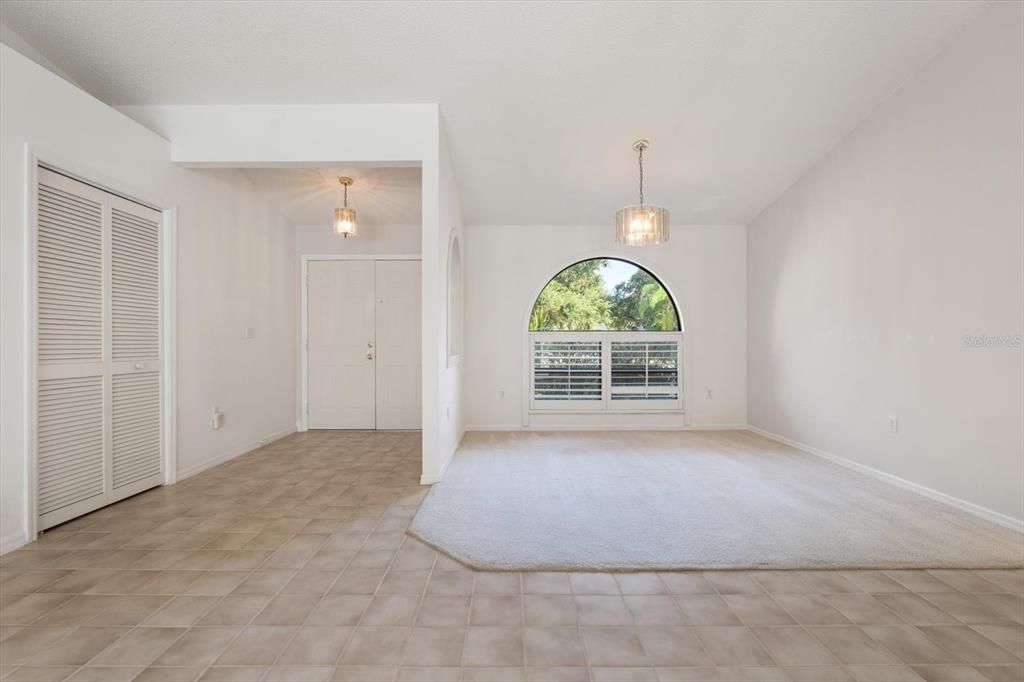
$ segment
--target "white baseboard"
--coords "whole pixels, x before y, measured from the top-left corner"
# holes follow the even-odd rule
[[[599,424],[597,425],[532,425],[528,426],[516,425],[471,425],[466,427],[466,432],[496,432],[527,431],[531,432],[560,431],[707,431],[730,430],[745,430],[749,427],[745,424],[688,425],[684,426],[672,425],[648,425],[644,426],[628,425],[613,425]]]
[[[910,481],[883,471],[785,437],[754,426],[747,426],[748,430],[769,439],[850,469],[954,507],[969,514],[989,521],[1005,528],[1024,534],[1024,521]]]
[[[200,463],[179,471],[177,478],[178,482],[221,464],[292,434],[297,431],[294,427],[276,432],[262,439],[217,456],[210,460]]]

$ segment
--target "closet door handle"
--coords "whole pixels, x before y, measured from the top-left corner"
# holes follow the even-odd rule
[[[371,360],[374,358],[374,354],[371,352],[366,354],[367,359]]]

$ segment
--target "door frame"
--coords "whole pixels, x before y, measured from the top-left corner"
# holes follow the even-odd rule
[[[419,254],[302,254],[301,258],[300,281],[300,314],[299,329],[300,401],[297,428],[299,432],[309,431],[308,422],[309,409],[308,352],[308,265],[312,261],[421,261],[423,257]]]
[[[24,156],[26,185],[24,226],[26,238],[25,257],[25,344],[24,353],[26,376],[24,391],[26,468],[24,473],[25,517],[24,531],[26,544],[38,538],[37,470],[38,466],[37,431],[38,426],[37,403],[38,290],[37,282],[38,234],[38,170],[40,166],[51,171],[152,209],[161,213],[160,295],[161,411],[162,478],[165,486],[177,481],[176,418],[176,319],[175,268],[176,256],[177,206],[169,203],[166,197],[157,197],[137,187],[126,187],[127,191],[116,188],[125,184],[58,151],[27,143]]]

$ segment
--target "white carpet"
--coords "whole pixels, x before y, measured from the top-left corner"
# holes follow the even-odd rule
[[[441,483],[434,485],[415,518],[410,533],[473,567],[495,570],[617,570],[747,568],[966,568],[1024,566],[1024,536],[943,504],[747,432],[468,433]]]

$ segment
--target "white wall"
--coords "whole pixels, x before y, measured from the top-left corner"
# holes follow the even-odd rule
[[[644,266],[656,274],[677,298],[684,324],[684,391],[687,415],[633,415],[531,416],[530,425],[535,428],[567,426],[590,427],[658,426],[665,427],[744,427],[746,423],[746,228],[742,226],[674,226],[667,244],[641,248],[615,247],[613,225],[576,227],[508,226],[468,226],[463,251],[466,270],[466,396],[467,424],[474,429],[524,428],[524,393],[526,386],[524,355],[528,314],[540,289],[561,269],[581,259],[600,255],[621,257]]]
[[[1022,4],[998,2],[944,52],[749,226],[749,414],[754,426],[1017,519],[1024,518],[1024,444],[1022,438],[1022,260],[1024,121],[1022,114]],[[1015,346],[979,348],[965,345],[965,335],[1018,335]],[[899,417],[898,434],[889,433],[888,415]]]
[[[279,324],[294,317],[294,258],[290,230],[282,217],[261,201],[246,178],[238,172],[184,170],[171,165],[168,142],[5,46],[0,47],[0,250],[3,286],[0,292],[0,445],[0,547],[4,552],[24,542],[26,518],[25,495],[27,426],[24,399],[26,388],[26,145],[31,145],[41,159],[123,193],[177,209],[177,345],[178,469],[185,474],[242,451],[264,439],[294,427],[294,337],[290,325]],[[225,429],[214,433],[209,426],[209,411],[216,404],[226,411]],[[245,326],[255,327],[255,339],[244,339]]]
[[[452,239],[458,239],[460,246],[465,238],[461,207],[456,182],[442,128],[440,142],[439,173],[439,231],[437,243],[431,247],[436,248],[440,275],[434,291],[441,304],[433,335],[438,341],[435,352],[438,359],[439,375],[437,395],[438,443],[438,456],[434,469],[424,469],[422,479],[424,483],[440,481],[465,432],[465,409],[463,356],[449,357],[448,331],[454,331],[449,324],[449,273],[450,246]]]

